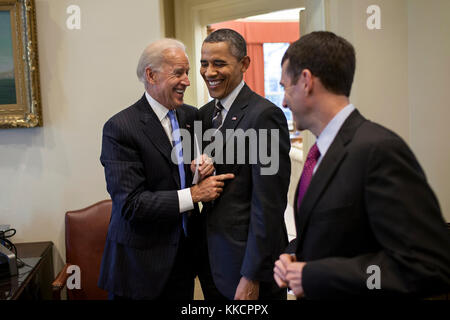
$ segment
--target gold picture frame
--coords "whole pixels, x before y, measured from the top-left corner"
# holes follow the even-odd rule
[[[38,127],[43,125],[42,116],[42,110],[40,90],[36,24],[35,4],[34,0],[0,0],[0,128],[15,128],[20,127],[25,128]]]

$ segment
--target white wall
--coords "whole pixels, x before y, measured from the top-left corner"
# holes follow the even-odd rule
[[[135,102],[143,92],[143,85],[136,79],[135,70],[139,56],[146,45],[162,36],[159,0],[137,0],[129,1],[107,0],[36,0],[40,72],[44,127],[31,129],[9,129],[0,131],[0,224],[9,224],[18,230],[13,242],[54,241],[55,270],[59,268],[65,256],[64,233],[64,213],[69,210],[79,209],[109,197],[106,191],[103,169],[99,161],[101,146],[101,133],[104,122],[115,113]],[[80,6],[82,19],[81,30],[67,30],[66,25],[66,8],[73,4]]]

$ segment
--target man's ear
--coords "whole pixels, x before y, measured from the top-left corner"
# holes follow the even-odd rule
[[[156,84],[156,73],[150,68],[152,67],[148,67],[145,69],[145,73],[146,81],[151,84]]]
[[[308,96],[310,94],[313,92],[314,86],[313,76],[310,70],[308,69],[304,69],[301,74],[299,81],[300,82],[302,83],[302,86]]]
[[[242,58],[241,63],[242,63],[241,70],[242,73],[246,72],[246,71],[249,67],[251,60],[249,56],[244,56],[246,57]]]

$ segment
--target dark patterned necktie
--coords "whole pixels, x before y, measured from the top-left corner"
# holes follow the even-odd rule
[[[299,184],[298,192],[297,209],[299,210],[302,200],[308,188],[313,176],[314,169],[320,156],[320,152],[318,148],[316,142],[311,148],[308,153],[307,157],[302,173]]]
[[[224,108],[222,104],[221,104],[219,100],[217,100],[214,111],[213,115],[212,124],[212,128],[216,129],[215,134],[216,134],[219,128],[221,127],[223,119],[222,115],[222,111]],[[211,150],[211,155],[214,159],[215,155],[215,149]],[[213,143],[215,140],[215,136],[216,135],[212,135],[211,139],[211,143]]]
[[[224,108],[222,104],[221,104],[219,100],[217,100],[217,102],[215,105],[215,107],[212,122],[212,128],[218,129],[222,124],[223,117],[222,116],[222,111]]]

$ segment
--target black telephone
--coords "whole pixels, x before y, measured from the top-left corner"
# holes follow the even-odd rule
[[[8,239],[15,235],[16,231],[15,229],[8,229],[0,231],[0,278],[5,277],[9,277],[14,276],[18,274],[18,268],[23,267],[23,263],[17,256],[17,250],[14,244]]]

